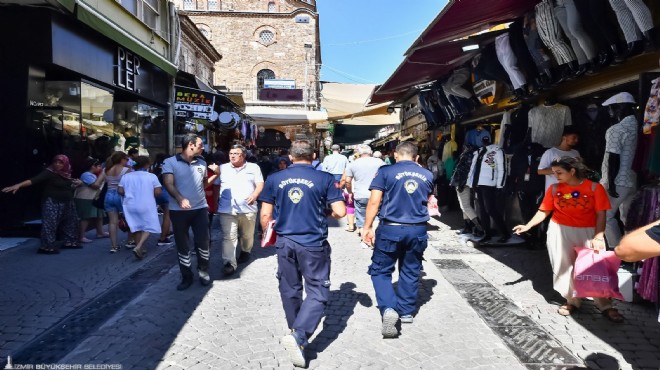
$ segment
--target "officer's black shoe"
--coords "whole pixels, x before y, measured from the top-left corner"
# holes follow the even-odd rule
[[[241,251],[241,252],[237,260],[238,263],[244,263],[249,261],[251,256],[252,255],[248,252]]]
[[[511,235],[509,234],[503,236],[498,239],[497,238],[497,243],[506,243],[511,237]]]
[[[486,233],[484,233],[481,237],[476,240],[477,242],[481,243],[485,243],[489,242],[492,237],[492,236]]]
[[[188,289],[192,284],[192,280],[188,279],[185,279],[181,281],[181,283],[177,286],[177,290],[180,291],[182,291]]]
[[[223,272],[225,276],[229,276],[233,274],[235,272],[235,268],[229,263],[225,264],[225,265],[223,269]]]

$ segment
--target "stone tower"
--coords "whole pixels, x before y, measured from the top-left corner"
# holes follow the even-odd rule
[[[232,92],[242,92],[246,105],[257,105],[303,109],[318,109],[319,100],[320,42],[318,16],[315,0],[174,0],[180,12],[191,19],[223,57],[215,66],[214,81],[215,86],[224,86]],[[271,89],[264,90],[264,79],[272,80]]]

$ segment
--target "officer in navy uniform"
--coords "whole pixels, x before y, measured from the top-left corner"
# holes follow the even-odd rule
[[[403,142],[397,146],[395,154],[396,161],[394,165],[381,167],[370,185],[371,195],[367,206],[363,237],[363,241],[373,248],[372,262],[368,271],[372,279],[380,312],[382,316],[382,334],[386,339],[395,337],[399,334],[395,327],[400,317],[402,323],[412,323],[416,304],[423,253],[427,247],[428,239],[426,224],[429,219],[427,204],[433,188],[433,174],[417,164],[418,154],[417,146],[411,142]],[[399,276],[397,292],[392,286],[392,275],[398,260]],[[374,235],[372,226],[377,213],[381,221]]]
[[[328,232],[326,210],[326,204],[330,204],[333,218],[345,217],[346,209],[342,192],[336,187],[334,176],[326,172],[315,170],[311,164],[314,158],[314,150],[308,141],[296,141],[292,144],[290,155],[293,164],[286,169],[271,174],[267,179],[259,199],[262,203],[260,219],[263,230],[266,230],[275,209],[278,215],[274,229],[277,235],[276,247],[278,259],[278,268],[277,275],[282,302],[288,325],[292,332],[280,340],[295,366],[302,367],[306,365],[304,350],[308,337],[312,335],[320,322],[329,298],[330,278],[330,257],[331,249],[327,239]],[[303,301],[302,277],[305,281],[306,297]]]

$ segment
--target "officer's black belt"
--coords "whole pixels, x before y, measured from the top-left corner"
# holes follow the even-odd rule
[[[385,220],[380,222],[384,225],[395,226],[423,226],[427,224],[427,222],[413,223],[401,223],[388,221]]]

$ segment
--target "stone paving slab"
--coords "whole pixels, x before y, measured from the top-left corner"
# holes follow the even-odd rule
[[[279,341],[288,331],[275,280],[276,264],[274,250],[254,248],[252,262],[239,270],[239,277],[223,280],[220,272],[219,243],[212,244],[213,287],[206,289],[195,283],[188,291],[178,292],[174,290],[179,278],[178,268],[174,268],[158,282],[150,286],[142,295],[116,314],[104,325],[63,359],[60,363],[121,363],[124,369],[268,368],[291,369],[291,364]],[[370,250],[361,249],[356,234],[344,232],[342,224],[335,224],[330,231],[330,242],[333,247],[331,299],[325,317],[308,346],[309,369],[524,369],[515,356],[448,282],[431,262],[424,262],[425,273],[420,288],[420,307],[414,323],[404,325],[399,339],[383,339],[380,333],[380,320],[370,279],[366,272],[370,259]],[[428,261],[440,256],[432,247],[425,256]],[[145,353],[146,347],[154,350]]]

